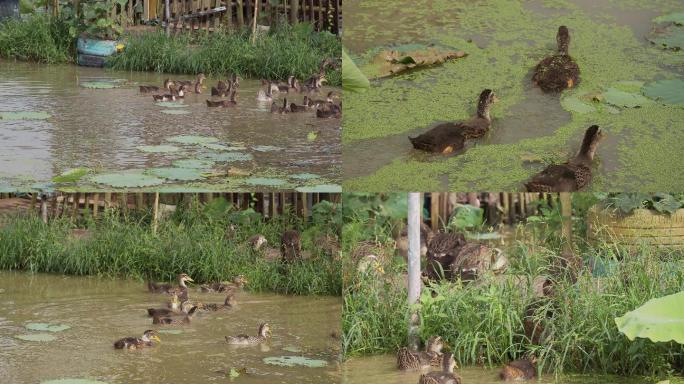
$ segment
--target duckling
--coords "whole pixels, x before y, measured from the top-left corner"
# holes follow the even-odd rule
[[[429,279],[438,280],[442,278],[451,279],[453,274],[450,267],[457,258],[462,247],[466,245],[465,237],[460,233],[440,233],[435,235],[428,244],[426,253],[427,259],[427,263],[424,272]]]
[[[453,372],[456,367],[456,363],[452,353],[445,353],[442,359],[442,371],[430,372],[426,374],[422,374],[419,380],[418,384],[461,384],[461,378]]]
[[[298,105],[294,103],[291,103],[289,107],[290,111],[294,113],[308,111],[310,107],[304,104],[305,105]]]
[[[167,304],[167,308],[149,308],[147,309],[149,317],[172,315],[170,314],[178,313],[181,309],[181,302],[179,296],[177,292],[173,292],[172,300]]]
[[[342,114],[341,105],[337,105],[332,103],[327,103],[318,107],[316,111],[316,116],[319,118],[341,118],[341,112]]]
[[[259,327],[257,336],[251,336],[242,334],[235,336],[226,336],[225,339],[228,344],[235,345],[252,345],[259,344],[267,340],[272,334],[270,327],[267,323],[262,323]]]
[[[271,113],[278,113],[283,114],[291,112],[287,103],[287,98],[284,98],[282,107],[279,107],[276,102],[273,102],[271,106]]]
[[[316,106],[327,104],[333,104],[335,95],[334,91],[329,91],[326,96],[326,100],[320,99],[312,100],[311,103]]]
[[[148,93],[153,92],[157,92],[161,89],[157,86],[145,85],[140,85],[139,88],[140,93]]]
[[[161,102],[176,101],[177,97],[176,95],[170,94],[165,94],[161,95],[152,95],[154,101]]]
[[[287,230],[282,234],[281,239],[281,250],[282,260],[287,263],[288,262],[292,262],[296,260],[301,258],[301,246],[300,233],[295,230]]]
[[[320,89],[327,80],[324,72],[322,72],[312,76],[304,82],[302,89],[310,92]]]
[[[228,100],[221,100],[215,101],[207,99],[206,101],[207,107],[224,107],[222,108],[231,107],[237,105],[236,96],[236,90],[232,90],[230,93],[230,99]]]
[[[466,139],[479,138],[485,135],[491,126],[490,108],[498,99],[491,89],[485,89],[481,93],[478,99],[478,106],[477,115],[469,120],[452,123],[443,123],[416,137],[409,139],[415,149],[431,152],[438,152],[446,154],[462,149]]]
[[[570,38],[569,32],[567,26],[560,26],[556,35],[558,50],[558,54],[547,57],[540,62],[536,66],[532,80],[538,86],[545,92],[559,92],[567,88],[571,88],[578,83],[580,71],[577,64],[568,53]]]
[[[204,79],[205,81],[206,77],[203,73],[199,73],[196,78],[195,80],[178,80],[174,82],[179,85],[184,85],[187,87],[193,86],[193,84],[198,83],[202,86]]]
[[[171,87],[175,86],[175,82],[168,78],[166,79],[165,80],[163,86],[164,89],[171,90]]]
[[[225,292],[237,289],[242,288],[249,282],[244,275],[236,275],[232,280],[232,282],[228,282],[226,281],[201,285],[202,292]]]
[[[228,292],[223,304],[214,304],[216,303],[208,304],[201,304],[203,303],[198,304],[198,310],[209,311],[214,311],[232,309],[237,304],[237,300],[235,298],[233,289]]]
[[[174,325],[180,325],[189,324],[192,318],[196,312],[198,308],[197,306],[192,306],[194,307],[190,308],[185,316],[181,318],[176,317],[162,316],[157,316],[153,317],[153,324]]]
[[[118,340],[113,344],[115,349],[127,349],[131,350],[136,349],[141,349],[146,347],[150,347],[154,345],[153,341],[161,342],[157,332],[154,330],[146,330],[140,338],[133,337],[129,337],[123,338]]]
[[[395,237],[396,248],[401,256],[406,260],[408,259],[408,226],[405,226]],[[427,255],[427,246],[434,236],[434,234],[429,226],[422,222],[420,224],[420,238],[421,242],[420,253],[422,257]]]
[[[433,336],[428,339],[424,352],[412,352],[406,347],[400,348],[397,353],[397,365],[400,370],[417,370],[426,369],[432,366],[439,366],[442,355],[443,342],[440,336]]]
[[[579,151],[575,157],[567,162],[562,164],[553,164],[548,166],[541,172],[531,177],[525,185],[528,192],[572,192],[581,190],[589,184],[592,178],[592,171],[591,166],[599,143],[604,139],[604,135],[601,130],[597,125],[592,125],[585,133],[583,141]]]
[[[265,89],[267,93],[275,93],[279,92],[279,88],[277,84],[270,80],[268,80],[262,79],[261,82]]]
[[[165,283],[160,283],[149,281],[148,280],[147,285],[149,291],[155,293],[164,293],[173,294],[177,289],[171,285],[173,284]],[[194,281],[190,276],[185,273],[182,273],[177,276],[178,282],[178,287],[187,289],[186,282],[192,282]]]
[[[199,94],[203,93],[202,92],[202,84],[198,82],[196,82],[194,86],[194,93]]]
[[[278,89],[279,92],[284,92],[288,94],[294,79],[294,76],[289,76],[287,82],[278,82],[276,85]]]
[[[531,357],[512,361],[503,367],[499,375],[500,379],[507,381],[523,381],[532,379],[536,377],[536,364],[537,360],[535,356]]]

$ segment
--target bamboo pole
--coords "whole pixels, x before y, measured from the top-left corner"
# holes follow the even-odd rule
[[[157,234],[158,221],[159,209],[158,211],[159,205],[159,192],[155,192],[154,198],[153,213],[153,233]]]
[[[408,345],[411,350],[417,350],[419,345],[419,339],[418,335],[419,325],[419,314],[412,309],[419,299],[421,287],[420,274],[420,213],[421,209],[420,205],[420,194],[413,192],[408,194],[408,240],[409,244],[408,255],[408,305],[411,310],[408,326]]]
[[[291,4],[290,9],[290,23],[293,25],[297,23],[298,22],[299,8],[299,0],[290,0]]]
[[[170,36],[170,0],[165,0],[165,21],[166,19],[165,32],[167,37]]]
[[[259,6],[259,0],[255,0],[254,15],[253,19],[252,34],[252,45],[255,45],[256,41],[256,31],[257,21]]]

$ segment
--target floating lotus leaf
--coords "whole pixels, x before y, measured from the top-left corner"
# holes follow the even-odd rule
[[[244,150],[247,148],[243,146],[228,146],[223,144],[209,143],[202,143],[200,145],[206,148],[214,150],[223,151],[229,151]]]
[[[564,109],[582,114],[590,113],[596,111],[596,108],[590,105],[583,102],[574,96],[570,96],[562,99],[561,104]]]
[[[684,46],[684,26],[674,24],[663,28],[656,29],[648,38],[648,40],[662,48],[666,49],[681,50]]]
[[[180,148],[175,146],[167,145],[155,145],[151,146],[138,146],[137,149],[143,152],[152,153],[165,153],[178,151]]]
[[[684,25],[684,12],[680,13],[676,13],[665,15],[660,16],[655,18],[653,21],[657,23],[673,22],[674,23],[680,25]]]
[[[325,367],[329,364],[323,360],[311,359],[306,357],[300,356],[280,356],[278,357],[267,357],[263,359],[264,363],[272,365],[291,367],[297,366],[301,366],[313,368],[318,368]]]
[[[185,181],[196,180],[200,180],[205,178],[202,174],[202,170],[191,168],[169,167],[162,168],[153,168],[146,171],[156,176],[161,177],[172,180]]]
[[[59,324],[53,325],[46,323],[30,323],[26,325],[26,330],[41,331],[56,332],[60,332],[72,328],[67,325],[63,325]]]
[[[73,168],[75,169],[70,169],[64,172],[57,176],[53,177],[52,181],[56,183],[61,183],[76,182],[80,180],[80,179],[91,171],[87,168]]]
[[[191,159],[183,159],[181,160],[177,160],[172,162],[175,167],[183,168],[187,168],[204,169],[212,168],[215,162],[211,160]]]
[[[103,174],[94,176],[90,178],[91,181],[99,184],[103,184],[119,188],[130,188],[143,187],[162,184],[166,180],[149,175],[138,173],[110,173],[108,174]]]
[[[281,186],[287,184],[287,181],[282,179],[276,178],[256,177],[252,177],[254,178],[249,178],[245,180],[246,183],[251,185],[258,186]]]
[[[314,141],[316,140],[318,136],[318,132],[314,131],[312,131],[307,134],[307,140],[310,141]]]
[[[168,108],[185,108],[189,106],[187,105],[182,103],[174,102],[169,102],[163,101],[161,102],[156,102],[155,104],[158,106]]]
[[[213,160],[217,162],[227,162],[244,161],[248,161],[253,160],[253,156],[249,153],[233,152],[227,152],[225,153],[212,153],[206,154],[202,157]]]
[[[47,342],[56,340],[56,337],[50,334],[44,333],[32,333],[34,334],[30,334],[16,335],[15,337],[22,340],[26,341],[43,342]]]
[[[369,81],[348,55],[344,49],[342,51],[342,85],[344,91],[362,92],[370,87]]]
[[[320,178],[321,176],[316,174],[308,173],[302,173],[298,174],[295,174],[290,176],[291,178],[301,180],[307,180]]]
[[[158,330],[159,333],[167,334],[178,335],[183,333],[182,330],[176,329],[161,329],[163,330]]]
[[[300,348],[296,346],[287,346],[282,349],[289,352],[297,353],[302,352],[301,348]]]
[[[190,112],[185,110],[177,109],[169,109],[165,110],[161,110],[161,113],[169,114],[174,115],[181,115],[190,114]]]
[[[218,140],[217,138],[205,136],[184,135],[176,136],[167,138],[168,142],[169,141],[185,144],[204,144],[217,142]]]
[[[607,103],[615,106],[622,107],[634,108],[653,103],[653,101],[647,98],[640,94],[624,92],[615,88],[608,88],[606,92],[603,93],[604,99]]]
[[[50,380],[41,382],[41,384],[108,384],[105,382],[95,380],[85,379],[76,379],[68,378],[66,379],[62,379]]]
[[[54,184],[50,183],[51,182],[48,182],[44,183],[35,183],[30,185],[30,189],[34,191],[51,192],[53,192],[55,188],[54,189]]]
[[[39,112],[23,111],[9,111],[7,112],[0,112],[0,120],[12,121],[17,120],[44,120],[48,119],[52,116],[46,112],[42,112],[38,111]]]
[[[309,193],[338,193],[342,192],[342,188],[340,185],[332,184],[320,184],[322,185],[306,186],[296,188],[296,192]]]
[[[378,52],[368,63],[361,66],[360,70],[371,78],[380,78],[394,75],[411,69],[441,64],[454,59],[465,57],[467,54],[463,51],[458,51],[447,47],[429,46],[418,44],[410,44],[396,47]]]
[[[265,152],[278,151],[283,149],[283,148],[275,146],[265,145],[260,145],[252,147],[255,150],[261,152]]]
[[[654,342],[666,342],[673,340],[680,344],[684,344],[684,292],[678,293],[650,300],[640,307],[622,316],[615,319],[619,331],[626,335],[631,340],[638,338],[647,338]]]
[[[110,89],[114,88],[119,87],[124,83],[121,81],[111,80],[113,81],[88,81],[78,84],[82,87],[92,89]]]
[[[645,95],[651,98],[666,104],[679,105],[684,105],[684,80],[678,79],[674,79],[672,80],[660,80],[646,85],[643,89]]]

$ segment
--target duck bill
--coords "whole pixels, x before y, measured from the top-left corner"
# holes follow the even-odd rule
[[[499,98],[495,95],[493,95],[492,100],[493,103],[495,103],[499,101]]]
[[[153,336],[149,338],[152,340],[154,340],[158,342],[159,343],[161,343],[161,340],[159,336]]]

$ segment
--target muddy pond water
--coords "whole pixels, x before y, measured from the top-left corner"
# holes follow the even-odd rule
[[[218,79],[208,78],[202,95],[190,93],[182,101],[168,104],[154,102],[150,94],[140,94],[138,85],[161,85],[165,78],[192,80],[192,76],[138,72],[124,72],[65,65],[46,65],[0,60],[0,189],[68,187],[77,186],[90,189],[132,188],[154,186],[155,190],[174,189],[181,185],[187,189],[224,190],[285,189],[340,184],[340,119],[319,119],[314,111],[281,115],[270,113],[270,102],[257,102],[256,95],[262,83],[244,78],[240,84],[237,107],[228,108],[208,108],[205,103]],[[70,184],[50,185],[52,178],[76,167],[88,168],[89,174]],[[149,175],[161,180],[143,178],[126,186],[127,179],[99,179],[94,176],[120,172]],[[288,102],[302,103],[303,94],[282,94],[275,101],[288,97]],[[329,88],[324,88],[315,98],[324,98]]]
[[[592,124],[600,125],[608,136],[600,145],[594,167],[595,176],[589,190],[664,190],[676,188],[684,179],[676,170],[684,164],[677,153],[684,151],[684,104],[669,104],[644,97],[647,88],[665,80],[684,81],[684,51],[665,49],[652,43],[655,31],[679,27],[666,27],[653,20],[658,16],[684,11],[682,1],[552,0],[513,1],[509,0],[468,1],[432,0],[419,2],[400,0],[388,8],[384,2],[352,0],[345,4],[346,22],[343,42],[361,69],[372,68],[373,59],[383,50],[439,48],[465,51],[468,56],[443,64],[371,81],[371,90],[346,98],[342,137],[344,187],[356,190],[380,191],[393,190],[521,190],[524,181],[550,163],[564,162],[577,151],[584,131]],[[501,100],[492,107],[492,125],[487,137],[469,142],[464,151],[448,156],[420,153],[412,148],[406,136],[416,136],[440,122],[463,120],[475,114],[477,97],[484,88],[492,88]],[[554,52],[558,25],[567,25],[571,34],[570,53],[580,66],[581,78],[577,86],[561,95],[543,94],[531,81],[533,68],[543,58]],[[625,102],[622,96],[639,101]]]
[[[403,372],[396,369],[396,357],[391,355],[382,355],[373,357],[353,358],[345,362],[342,367],[344,377],[343,384],[379,384],[383,383],[402,384],[416,384],[420,376],[418,372]],[[576,375],[556,377],[552,375],[546,375],[537,380],[531,382],[542,384],[644,384],[644,378],[629,378],[614,376],[590,375]],[[473,367],[458,368],[454,371],[461,377],[464,384],[498,384],[502,383],[498,376],[499,370]]]
[[[238,307],[230,311],[195,316],[190,326],[153,326],[145,308],[162,306],[168,296],[148,293],[140,282],[130,281],[7,272],[0,272],[0,383],[35,383],[64,378],[97,380],[108,383],[176,383],[231,382],[224,372],[246,369],[235,381],[243,383],[333,383],[342,381],[338,362],[339,340],[330,336],[333,331],[340,332],[341,299],[326,297],[300,297],[242,292],[237,294]],[[160,333],[162,343],[153,348],[130,351],[113,349],[113,342],[121,337],[139,336],[148,328],[181,333]],[[266,345],[231,347],[224,340],[225,335],[254,334],[259,322],[268,322],[273,328],[273,337]],[[264,358],[284,356],[306,358],[317,367],[268,365]],[[217,293],[196,293],[191,289],[191,298],[205,302],[222,302],[222,295]],[[28,341],[17,338],[45,333],[52,341]],[[49,330],[30,330],[37,322],[50,324]],[[60,331],[62,325],[70,327]]]

